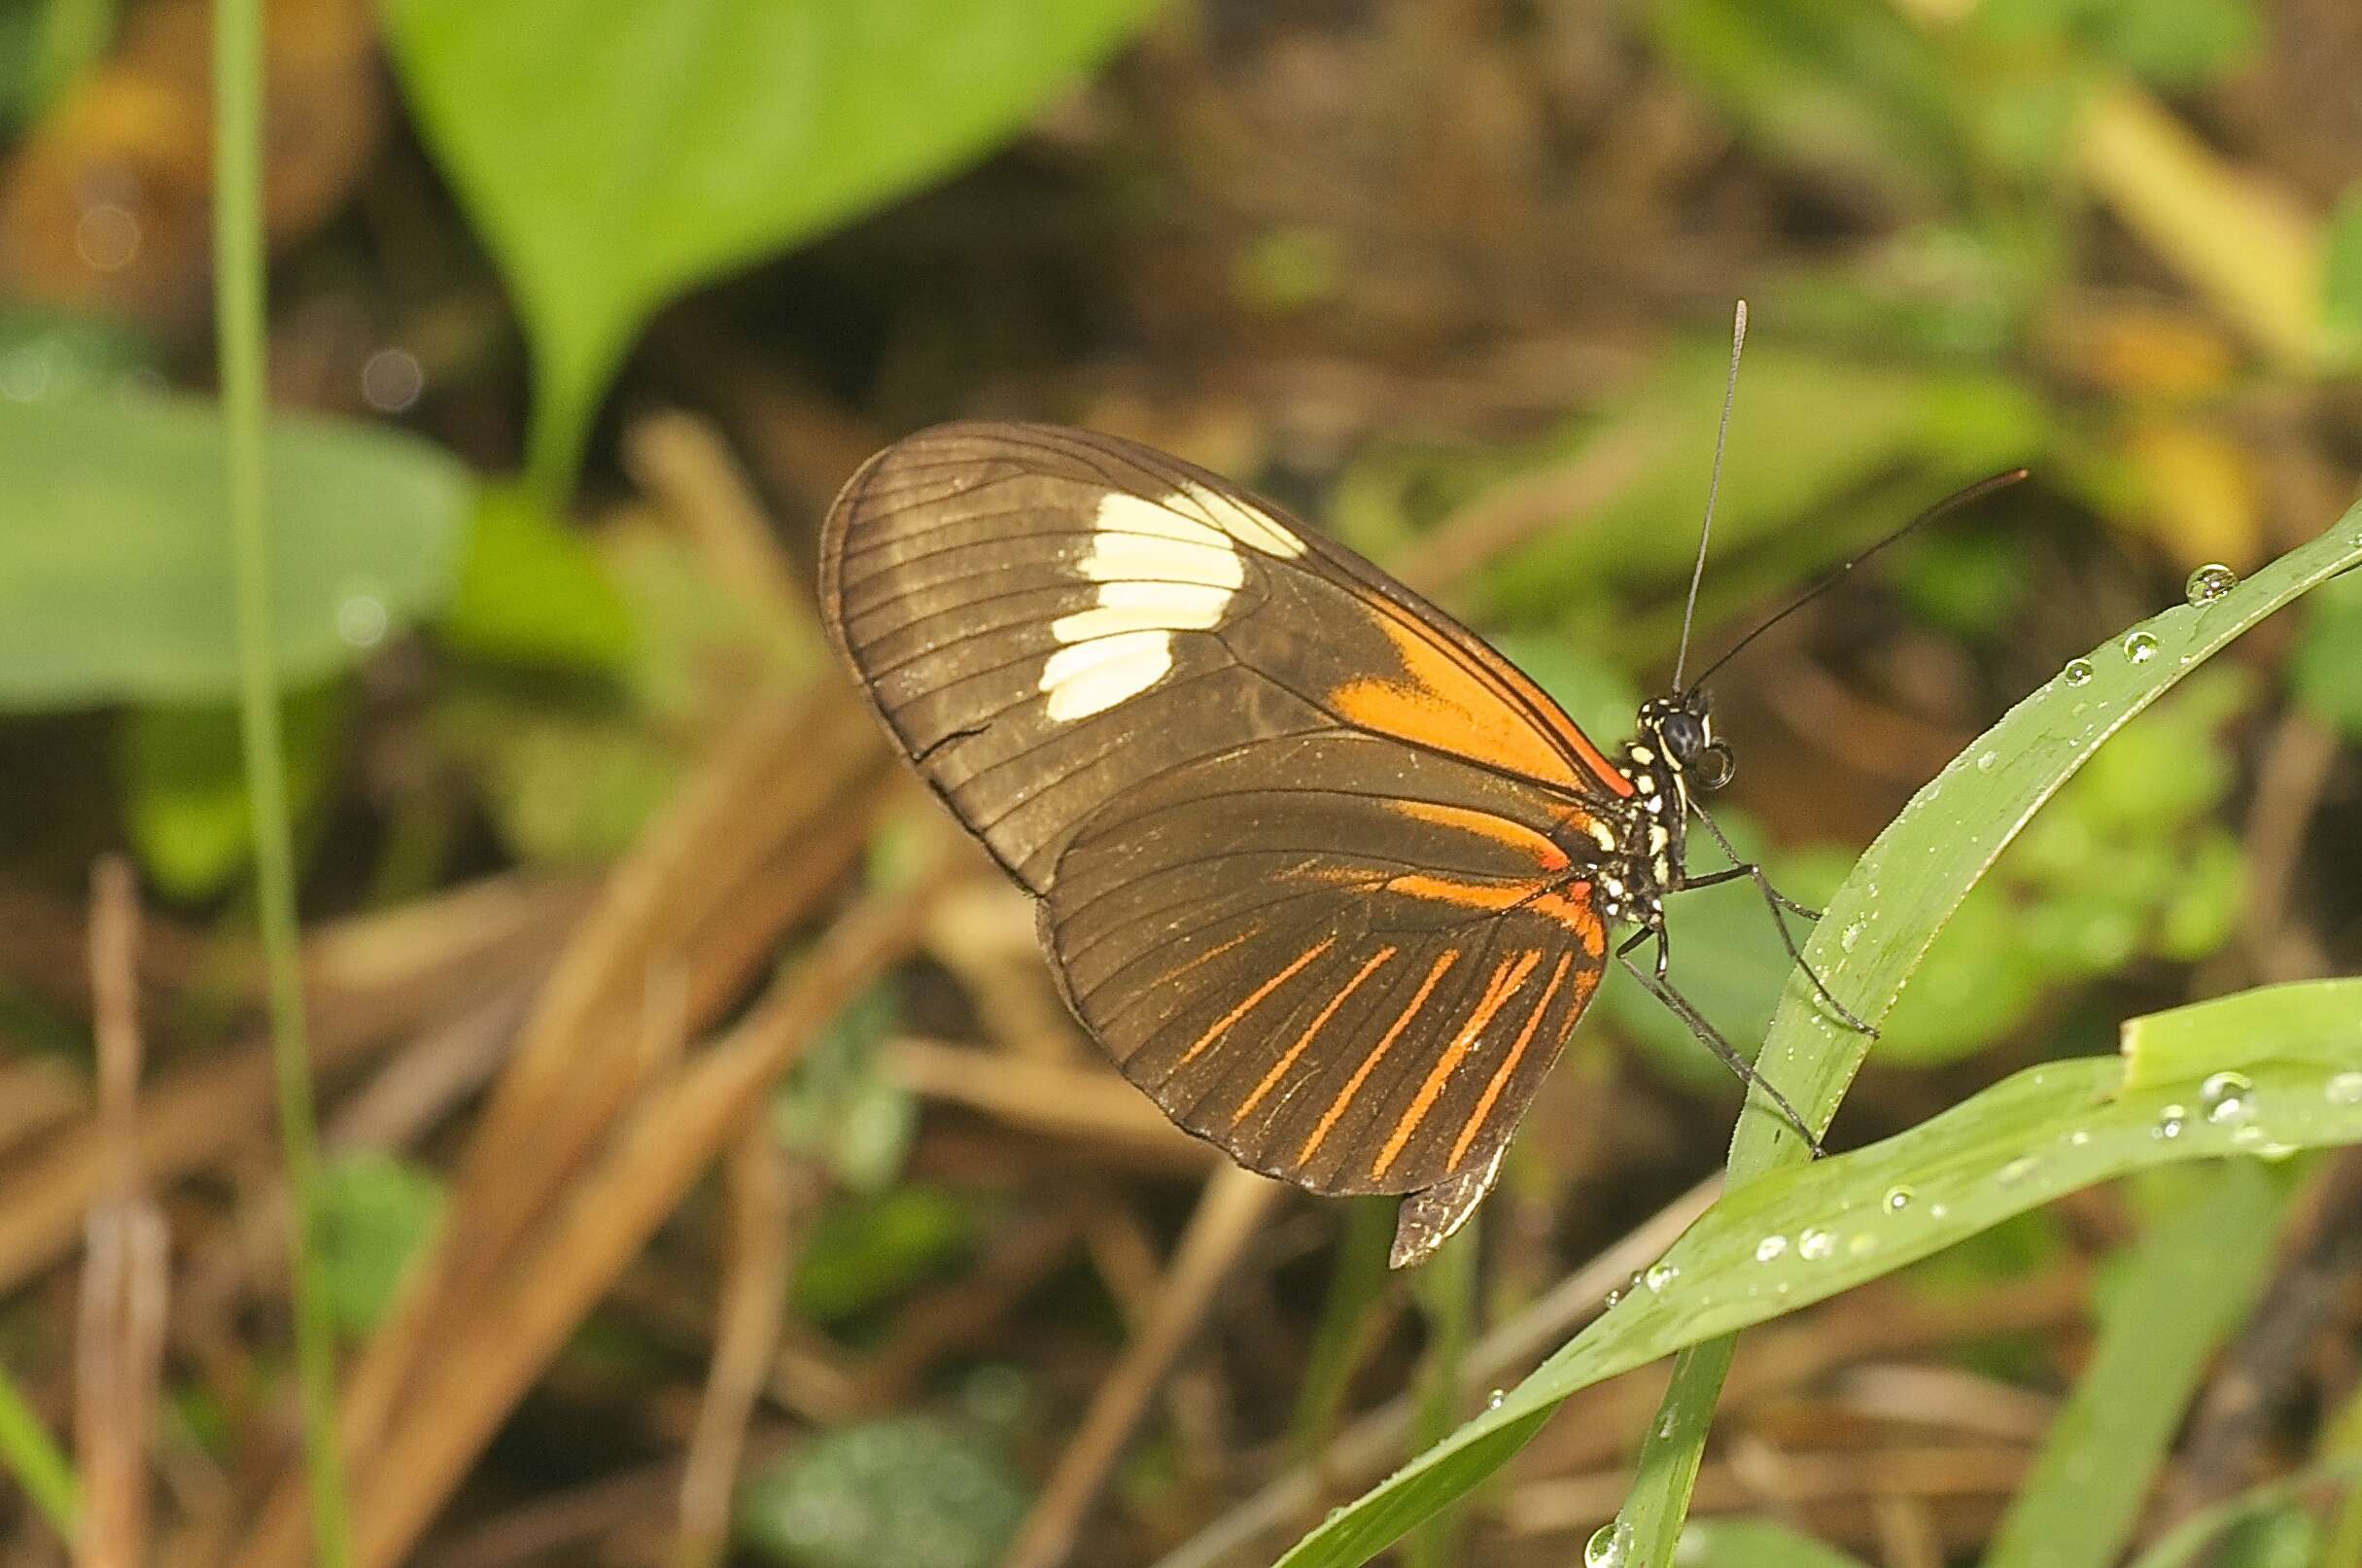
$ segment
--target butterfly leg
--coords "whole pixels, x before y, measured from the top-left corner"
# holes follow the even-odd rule
[[[1870,1039],[1879,1038],[1879,1030],[1840,1002],[1803,957],[1786,923],[1777,917],[1782,908],[1817,921],[1820,912],[1807,909],[1776,890],[1758,863],[1741,860],[1720,828],[1702,809],[1697,815],[1734,864],[1724,869],[1699,876],[1684,876],[1674,891],[1709,887],[1750,877],[1775,915],[1775,923],[1790,960],[1805,974],[1819,995],[1844,1025]]]
[[[1759,1091],[1784,1121],[1801,1135],[1817,1158],[1826,1152],[1817,1135],[1780,1090],[1761,1074],[1755,1065],[1739,1053],[1668,981],[1669,944],[1665,932],[1643,927],[1616,949],[1615,958],[1662,1004],[1678,1018],[1750,1089]],[[1657,948],[1652,973],[1633,963],[1628,956],[1633,949],[1653,936]]]

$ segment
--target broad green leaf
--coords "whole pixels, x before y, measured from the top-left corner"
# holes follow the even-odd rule
[[[2236,1162],[2195,1172],[2174,1187],[2177,1202],[2160,1210],[2105,1299],[2093,1353],[2048,1430],[2032,1470],[1996,1529],[1983,1560],[1986,1568],[2106,1568],[2117,1563],[2155,1480],[2154,1475],[2214,1353],[2263,1287],[2292,1186],[2285,1172],[2252,1162]],[[2195,1113],[2209,1116],[2230,1105],[2235,1125],[2248,1110],[2223,1078],[2209,1107],[2202,1102]],[[2362,1033],[2348,1047],[2362,1058]]]
[[[1782,1296],[1754,1259],[1780,1203],[1788,1258],[1815,1264],[1804,1284],[1839,1290],[1977,1229],[1949,1223],[1968,1211],[1984,1225],[2082,1183],[2159,1160],[2226,1151],[2243,1128],[2248,1144],[2286,1136],[2259,1118],[2231,1129],[2203,1120],[2157,1137],[2171,1094],[2149,1089],[2103,1100],[2122,1069],[2102,1061],[2034,1070],[2057,1074],[2030,1093],[2024,1075],[1885,1145],[1783,1174],[1770,1193],[1751,1196],[1765,1171],[1796,1163],[1805,1151],[1775,1115],[1753,1100],[1733,1141],[1731,1191],[1674,1249],[1683,1289],[1636,1293],[1555,1354],[1505,1399],[1313,1530],[1283,1560],[1292,1568],[1359,1564],[1506,1461],[1571,1392],[1608,1375],[1802,1304],[1795,1276]],[[1861,857],[1806,946],[1806,960],[1839,992],[1883,1017],[1951,912],[2037,808],[2113,733],[2200,661],[2318,582],[2362,561],[2362,506],[2325,533],[2203,607],[2177,606],[2078,660],[2016,707],[1923,790]],[[1806,1116],[1826,1121],[1868,1045],[1823,1014],[1807,982],[1792,976],[1759,1062]],[[1719,1340],[1698,1360],[1669,1439],[1651,1435],[1643,1459],[1665,1488],[1641,1504],[1644,1561],[1663,1561],[1686,1506],[1687,1484],[1728,1345]],[[2334,1102],[2329,1086],[2345,1081],[2318,1065],[2275,1065],[2250,1073],[2289,1128],[2321,1142],[2362,1135],[2362,1108]],[[1829,1233],[1831,1257],[1802,1260],[1806,1227]],[[1889,1208],[1890,1188],[1913,1186],[1927,1201]],[[1956,1203],[1928,1193],[1937,1179],[1966,1187]],[[2035,1163],[2004,1185],[1999,1173],[2030,1154]],[[1866,1255],[1854,1254],[1854,1235],[1872,1237]],[[2079,1084],[2083,1112],[2062,1108]]]
[[[0,711],[65,709],[123,701],[200,703],[226,698],[234,689],[236,646],[219,415],[211,404],[191,401],[116,398],[0,404],[0,486],[8,518],[0,530]],[[268,462],[274,596],[271,626],[283,680],[306,684],[354,663],[386,637],[437,609],[446,594],[472,485],[459,463],[424,442],[387,429],[293,415],[273,421]]]
[[[605,387],[646,317],[687,287],[815,236],[981,156],[1143,21],[1154,0],[381,0],[396,67],[426,139],[485,238],[516,297],[534,355],[536,401],[529,466],[537,493],[552,501],[571,483],[587,427]]]

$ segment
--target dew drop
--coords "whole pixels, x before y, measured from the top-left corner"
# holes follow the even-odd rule
[[[2158,650],[2157,641],[2153,635],[2145,631],[2136,630],[2127,634],[2122,643],[2122,649],[2129,662],[2139,664],[2147,662],[2155,656]]]
[[[1898,1184],[1888,1189],[1883,1200],[1884,1206],[1890,1213],[1899,1213],[1907,1209],[1917,1197],[1914,1191],[1909,1185]]]
[[[2325,1087],[2325,1096],[2331,1103],[2339,1105],[2351,1105],[2362,1102],[2362,1071],[2343,1071],[2330,1078]]]
[[[1660,1292],[1677,1278],[1681,1272],[1678,1266],[1660,1262],[1650,1267],[1642,1278],[1646,1287],[1651,1294]]]
[[[2092,1141],[2092,1135],[2088,1129],[2076,1129],[2069,1133],[2067,1141],[2070,1145],[2078,1148],[2086,1146]]]
[[[1805,1230],[1798,1238],[1798,1251],[1800,1257],[1809,1261],[1824,1261],[1832,1256],[1835,1249],[1835,1238],[1832,1233],[1824,1229],[1816,1227]]]
[[[1929,1205],[1928,1213],[1929,1219],[1939,1221],[1947,1217],[1949,1211],[1947,1204],[1936,1202]]]
[[[2151,1137],[2161,1140],[2171,1140],[2180,1136],[2186,1126],[2188,1113],[2186,1107],[2178,1103],[2170,1103],[2162,1108],[2151,1130]]]
[[[1840,932],[1839,941],[1841,950],[1849,953],[1853,951],[1866,927],[1866,922],[1856,921],[1848,923]]]
[[[1774,1234],[1763,1237],[1755,1246],[1754,1256],[1758,1263],[1769,1263],[1781,1257],[1787,1251],[1788,1241],[1784,1235]]]
[[[1500,1388],[1494,1388],[1487,1393],[1484,1403],[1487,1411],[1496,1411],[1502,1407],[1506,1399],[1506,1391]]]
[[[1582,1558],[1585,1568],[1623,1568],[1628,1561],[1634,1531],[1628,1522],[1618,1519],[1601,1526],[1586,1542]]]
[[[2013,1185],[2033,1173],[2038,1167],[2038,1162],[2032,1155],[2016,1157],[2002,1167],[1997,1174],[1997,1182],[2003,1187]]]
[[[2071,687],[2079,687],[2089,682],[2095,673],[2089,660],[2079,658],[2071,661],[2065,667],[2062,677],[2066,684]]]
[[[2220,1125],[2240,1121],[2252,1113],[2249,1098],[2253,1088],[2252,1081],[2243,1074],[2234,1071],[2219,1071],[2206,1078],[2201,1086],[2201,1098],[2208,1123]]]
[[[1993,749],[1987,749],[1976,758],[1975,765],[1976,769],[1981,772],[1989,772],[1995,764],[1997,755]]]
[[[2189,575],[2185,584],[2185,600],[2192,608],[2211,604],[2238,586],[2240,578],[2230,567],[2219,563],[2209,563],[2197,567]]]

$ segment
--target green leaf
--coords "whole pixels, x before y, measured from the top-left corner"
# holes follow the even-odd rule
[[[896,1416],[834,1429],[747,1481],[737,1511],[740,1536],[762,1559],[798,1568],[866,1568],[879,1563],[903,1568],[987,1568],[1008,1544],[1023,1516],[1027,1499],[1024,1483],[994,1444],[944,1421],[922,1416]]]
[[[1508,1460],[1568,1394],[1603,1376],[1802,1304],[1793,1275],[1788,1296],[1772,1291],[1754,1251],[1777,1227],[1806,1288],[1843,1289],[1977,1229],[1949,1223],[1974,1205],[1982,1226],[2074,1186],[2143,1164],[2245,1146],[2362,1136],[2362,1108],[2333,1101],[2329,1086],[2345,1081],[2315,1063],[2251,1072],[2297,1138],[2256,1120],[2230,1129],[2199,1119],[2169,1137],[2154,1136],[2171,1095],[2151,1090],[2101,1102],[2121,1070],[2103,1061],[2032,1069],[2053,1075],[2029,1091],[2025,1073],[1931,1123],[1872,1149],[1754,1181],[1805,1153],[1781,1121],[1753,1100],[1733,1141],[1731,1191],[1670,1253],[1682,1289],[1632,1293],[1501,1401],[1304,1537],[1283,1560],[1292,1568],[1359,1564]],[[2205,607],[2178,606],[2143,624],[2135,659],[2116,639],[2020,703],[1920,793],[1857,864],[1807,945],[1805,959],[1839,993],[1882,1018],[1948,916],[2033,812],[2124,722],[2235,636],[2334,574],[2362,561],[2362,506]],[[1793,975],[1758,1062],[1806,1116],[1826,1120],[1868,1045],[1823,1014],[1807,981]],[[1687,1502],[1684,1483],[1719,1376],[1700,1376],[1671,1441],[1650,1437],[1645,1458],[1669,1484],[1639,1561],[1662,1561]],[[1801,1259],[1806,1227],[1830,1234],[1832,1258]],[[1916,1187],[1921,1199],[1890,1211],[1886,1195],[1895,1185]],[[2000,1171],[2034,1147],[2046,1152],[2005,1185]],[[1963,1186],[1957,1202],[1931,1195],[1930,1182]],[[2043,1130],[2062,1141],[2084,1130],[2085,1144],[2036,1144]],[[2332,1002],[2350,1026],[2353,995]],[[1990,749],[1997,760],[1982,770],[1971,760]],[[1872,1237],[1866,1253],[1854,1253],[1855,1235]]]
[[[131,840],[156,889],[169,897],[194,900],[218,892],[246,867],[252,854],[253,836],[237,713],[226,704],[193,708],[140,708],[124,715],[118,740]],[[283,767],[291,814],[300,820],[323,799],[330,779],[346,708],[342,686],[331,684],[289,693],[282,704]]]
[[[220,416],[209,402],[114,398],[0,404],[0,486],[10,520],[0,528],[0,711],[67,709],[122,701],[199,703],[226,699],[235,688],[236,651]],[[291,416],[275,421],[270,438],[269,507],[274,586],[271,631],[286,682],[312,683],[358,661],[371,646],[443,603],[471,489],[466,470],[435,447],[394,431],[348,422]]]
[[[572,481],[587,427],[606,385],[647,316],[689,286],[811,238],[981,156],[1141,22],[1154,0],[383,0],[394,63],[424,134],[513,289],[534,355],[536,401],[529,466],[536,493],[553,502]]]
[[[2216,1349],[2245,1312],[2264,1282],[2293,1186],[2282,1171],[2241,1161],[2191,1174],[2127,1258],[2127,1269],[2106,1298],[2094,1349],[2072,1392],[2046,1433],[2032,1468],[1993,1534],[1984,1568],[2102,1568],[2117,1563],[2154,1481],[2154,1475]]]

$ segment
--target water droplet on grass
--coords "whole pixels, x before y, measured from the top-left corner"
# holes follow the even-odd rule
[[[1590,1537],[1584,1548],[1582,1560],[1586,1568],[1623,1568],[1628,1560],[1634,1532],[1629,1522],[1618,1519],[1602,1526]]]
[[[1883,1201],[1885,1208],[1892,1213],[1899,1213],[1907,1209],[1915,1200],[1916,1194],[1908,1185],[1898,1184],[1887,1190]]]
[[[2220,563],[2207,563],[2193,570],[2185,582],[2185,600],[2193,608],[2213,603],[2238,586],[2240,578],[2231,568]]]
[[[2219,1125],[2240,1121],[2252,1112],[2249,1098],[2253,1088],[2252,1081],[2243,1074],[2234,1071],[2218,1071],[2205,1079],[2201,1087],[2201,1098],[2208,1122]]]
[[[1650,1267],[1643,1276],[1644,1286],[1652,1293],[1660,1292],[1677,1278],[1681,1272],[1678,1266],[1660,1262]]]
[[[2123,652],[2129,661],[2135,664],[2145,663],[2154,657],[2158,650],[2157,639],[2146,631],[2133,631],[2125,637],[2122,644]]]
[[[1832,1256],[1835,1248],[1835,1237],[1831,1232],[1817,1227],[1808,1229],[1799,1236],[1798,1252],[1800,1257],[1809,1261],[1824,1261]]]
[[[2152,1137],[2161,1140],[2170,1140],[2179,1137],[2186,1128],[2188,1113],[2186,1107],[2178,1103],[2171,1103],[2162,1107],[2151,1131]]]
[[[1786,1252],[1788,1245],[1787,1237],[1783,1235],[1774,1234],[1762,1237],[1755,1246],[1754,1256],[1758,1263],[1769,1263],[1779,1258]]]
[[[2065,667],[2062,677],[2066,684],[2071,687],[2079,687],[2089,682],[2095,671],[2089,660],[2078,658],[2071,661]]]
[[[2325,1087],[2325,1096],[2331,1103],[2339,1105],[2351,1105],[2362,1102],[2362,1071],[2343,1071],[2330,1078]]]

